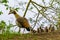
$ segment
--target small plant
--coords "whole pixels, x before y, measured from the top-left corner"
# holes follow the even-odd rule
[[[3,33],[6,26],[6,24],[3,20],[1,21],[0,22],[0,30],[2,30],[2,34]]]

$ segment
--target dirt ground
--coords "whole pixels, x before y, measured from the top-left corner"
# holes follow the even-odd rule
[[[49,33],[45,33],[33,34],[21,34],[23,35],[19,34],[14,34],[4,35],[0,35],[0,40],[60,40],[60,30],[58,31],[57,31]]]

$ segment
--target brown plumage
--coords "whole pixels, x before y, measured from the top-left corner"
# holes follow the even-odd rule
[[[29,23],[27,19],[23,17],[19,16],[15,10],[10,10],[9,14],[14,14],[14,15],[16,19],[16,23],[18,27],[22,28],[26,28],[28,32],[29,30],[30,32],[30,28],[31,28]]]
[[[29,32],[30,30],[30,26],[27,19],[22,17],[20,17],[16,19],[16,23],[19,27],[24,28],[26,28]],[[21,25],[21,26],[20,27],[20,25]]]

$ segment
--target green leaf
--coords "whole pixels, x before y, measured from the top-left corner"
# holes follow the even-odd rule
[[[29,19],[31,23],[33,23],[33,19],[31,18]]]
[[[0,22],[0,29],[1,29],[5,28],[6,24],[3,20]]]
[[[32,10],[34,8],[32,7],[28,10]]]
[[[2,19],[1,23],[5,24],[5,23]]]
[[[2,10],[1,12],[0,10],[0,15],[3,14]]]
[[[6,10],[8,10],[8,7],[6,7]]]
[[[6,3],[3,5],[8,6]]]
[[[2,0],[2,3],[7,3],[9,1],[5,0]]]
[[[19,8],[15,8],[15,9],[17,12]]]

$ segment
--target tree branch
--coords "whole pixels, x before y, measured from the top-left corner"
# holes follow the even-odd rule
[[[45,7],[41,5],[40,5],[33,1],[30,1],[40,7],[44,8],[48,8],[49,7]]]
[[[30,4],[31,0],[29,0],[29,2],[28,3],[25,11],[23,17],[25,17],[27,11]]]
[[[35,6],[33,2],[32,3],[33,5],[44,18],[45,18],[54,25],[54,24],[49,18],[49,16],[47,19],[46,14],[45,15],[43,10],[42,9],[43,13],[41,13],[39,9]],[[46,7],[41,6],[41,7],[45,8]]]
[[[39,12],[38,13],[38,14],[36,18],[36,20],[34,24],[33,29],[35,27],[38,20],[37,20],[39,16]],[[36,6],[32,3],[35,8],[39,11],[39,10]]]

